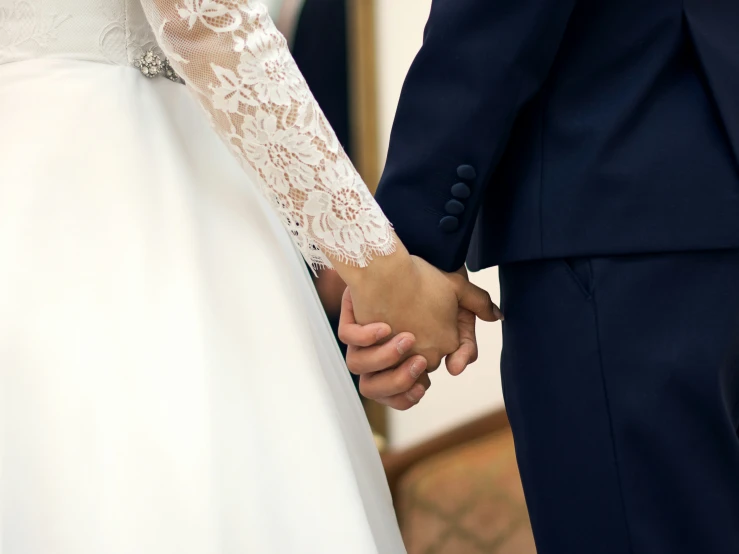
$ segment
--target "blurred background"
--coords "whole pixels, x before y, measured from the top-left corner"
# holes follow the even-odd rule
[[[409,554],[534,554],[535,550],[515,461],[512,438],[504,410],[499,371],[501,333],[499,324],[478,325],[479,361],[455,379],[441,369],[432,375],[433,386],[418,407],[406,412],[395,412],[365,401],[366,412],[382,455]],[[375,187],[383,165],[395,110],[405,75],[422,41],[423,30],[432,0],[265,0],[274,21],[289,40],[295,59],[338,136],[368,185]],[[323,272],[315,282],[327,313],[335,328],[344,286],[333,272]],[[472,274],[472,281],[489,291],[497,303],[499,294],[496,269]]]

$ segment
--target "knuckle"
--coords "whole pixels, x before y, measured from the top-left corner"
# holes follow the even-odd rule
[[[373,401],[377,402],[379,404],[387,407],[393,409],[392,401],[386,398],[379,398]]]
[[[342,325],[341,324],[338,328],[338,333],[337,333],[339,338],[344,344],[348,344],[350,341],[350,337],[348,333],[348,330]]]
[[[399,362],[401,356],[396,348],[392,345],[388,344],[381,351],[381,355],[378,361],[382,364],[384,368],[388,368],[395,364]]]
[[[406,392],[412,387],[415,381],[412,377],[409,372],[403,371],[398,371],[398,375],[394,376],[394,387],[398,394]]]
[[[375,400],[379,398],[384,398],[393,396],[397,394],[400,388],[397,384],[394,379],[389,376],[383,376],[381,379],[373,379],[370,385],[366,385],[366,389],[371,396],[367,397]]]
[[[450,273],[452,274],[448,274],[448,277],[454,286],[458,287],[462,285],[466,281],[463,276],[457,273]]]
[[[376,395],[373,387],[369,385],[366,381],[360,379],[359,389],[361,394],[367,398],[374,400],[376,399]]]
[[[404,393],[406,389],[411,387],[416,381],[411,374],[410,370],[406,366],[408,364],[403,364],[402,366],[394,370],[393,381],[396,386],[400,389],[402,388]]]
[[[394,404],[393,408],[398,411],[404,412],[410,409],[413,405],[409,401],[404,399],[405,400],[399,400],[394,402]]]
[[[450,337],[448,341],[442,346],[442,350],[446,353],[450,353],[455,352],[460,348],[461,344],[459,338],[455,336],[456,337]],[[437,353],[441,356],[442,352]]]
[[[360,366],[356,357],[356,353],[350,350],[347,350],[346,361],[347,367],[352,373],[357,374],[360,372]]]
[[[441,364],[442,358],[439,354],[435,354],[428,357],[427,358],[428,362],[428,366],[430,370],[434,370],[438,368]]]

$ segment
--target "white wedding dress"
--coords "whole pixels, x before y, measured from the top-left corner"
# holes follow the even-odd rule
[[[247,0],[0,0],[0,554],[392,554],[404,552],[382,468],[362,411],[299,252],[316,267],[327,262],[325,252],[360,265],[393,249],[390,227],[341,150],[261,3]]]

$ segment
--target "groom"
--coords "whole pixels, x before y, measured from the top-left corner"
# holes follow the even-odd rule
[[[739,554],[739,106],[739,3],[735,0],[434,0],[422,47],[406,79],[395,120],[386,167],[377,197],[408,249],[445,271],[458,270],[466,261],[473,271],[498,265],[505,317],[501,379],[539,554]],[[391,386],[393,374],[410,367],[390,344],[365,348],[369,342],[355,340],[349,367],[376,383],[370,393],[380,400],[400,392]],[[345,338],[360,332],[348,313],[342,330]]]

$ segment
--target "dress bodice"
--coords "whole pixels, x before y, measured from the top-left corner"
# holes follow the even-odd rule
[[[272,22],[267,6],[260,0],[0,0],[0,65],[37,58],[63,58],[137,67],[147,77],[163,76],[178,82],[185,82],[210,119],[213,126],[246,171],[260,187],[305,258],[314,267],[331,267],[331,258],[365,267],[375,255],[386,255],[395,249],[392,228],[344,151],[291,56],[286,41]]]
[[[147,51],[156,48],[155,36],[146,19],[139,0],[0,0],[0,64],[41,57],[53,57],[86,60],[121,65],[130,65]]]

